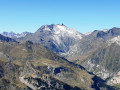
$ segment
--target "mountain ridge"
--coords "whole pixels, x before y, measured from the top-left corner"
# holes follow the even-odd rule
[[[56,54],[42,46],[40,44],[34,43],[30,41],[27,41],[23,43],[8,43],[6,42],[0,43],[0,74],[1,72],[0,81],[0,88],[3,89],[7,89],[9,88],[13,90],[14,89],[18,89],[23,90],[23,89],[27,90],[28,88],[28,87],[32,89],[61,89],[65,90],[72,89],[70,90],[88,89],[88,90],[92,88],[96,89],[97,88],[112,88],[103,83],[102,80],[99,81],[93,80],[99,78],[89,73],[85,70],[84,69],[73,64],[56,55]],[[7,46],[7,51],[6,49]]]
[[[24,37],[31,32],[24,32],[20,33],[8,32],[4,32],[0,34],[2,34],[2,35],[12,38],[17,38]]]

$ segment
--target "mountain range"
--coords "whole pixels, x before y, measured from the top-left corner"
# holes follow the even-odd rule
[[[18,33],[10,32],[5,32],[1,33],[1,34],[7,37],[16,38],[24,37],[28,34],[31,32],[28,32]]]
[[[39,89],[42,90],[46,89],[55,90],[72,90],[91,89],[98,89],[102,88],[106,89],[110,89],[113,88],[109,86],[104,83],[106,82],[95,75],[91,74],[80,65],[75,64],[61,57],[57,56],[57,55],[41,45],[37,43],[34,43],[30,41],[27,41],[23,43],[9,42],[9,43],[5,41],[4,43],[3,40],[0,44],[0,88],[4,90],[4,89],[11,90],[27,90],[31,89],[35,90]]]
[[[73,90],[84,89],[91,90],[89,89],[103,90],[108,89],[106,90],[119,89],[120,87],[120,33],[120,28],[115,27],[111,29],[99,30],[95,30],[95,31],[84,34],[81,33],[72,28],[69,28],[63,24],[52,24],[50,25],[44,25],[42,26],[34,33],[27,32],[22,34],[17,34],[13,33],[3,32],[1,36],[0,34],[0,38],[1,44],[0,42],[1,62],[0,71],[1,75],[1,83],[5,82],[6,83],[2,86],[0,86],[2,89],[3,87],[7,88],[18,89],[16,88],[23,89],[41,89],[39,88],[46,89],[63,89],[68,90],[68,88]],[[10,77],[15,78],[15,82],[17,80],[19,85],[15,84],[14,81],[7,78],[6,77],[9,73],[10,71],[11,73]],[[8,70],[9,66],[13,67],[13,71],[12,69]],[[10,86],[6,87],[4,87],[8,84]],[[6,82],[9,81],[9,84]],[[16,85],[11,84],[13,83]],[[6,72],[3,71],[5,70]],[[8,81],[3,81],[6,80]],[[23,86],[25,87],[20,87]]]

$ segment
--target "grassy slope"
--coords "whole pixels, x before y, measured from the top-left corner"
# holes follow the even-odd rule
[[[19,67],[24,67],[24,66],[26,62],[30,62],[36,70],[42,74],[47,73],[45,72],[49,66],[53,68],[63,67],[65,69],[63,70],[68,70],[66,71],[61,71],[60,75],[64,75],[61,78],[53,73],[48,74],[48,75],[72,86],[73,87],[77,86],[78,87],[86,89],[90,89],[94,83],[94,79],[93,81],[94,75],[89,74],[88,72],[83,69],[79,68],[81,67],[75,66],[76,65],[70,63],[62,58],[58,56],[54,53],[48,50],[42,46],[38,44],[33,44],[33,43],[29,41],[27,42],[18,44],[14,43],[0,43],[0,53],[1,51],[4,55],[4,58],[6,58],[6,62],[10,61],[11,62],[12,60],[12,63]],[[20,86],[21,88],[25,88],[24,87],[21,82],[20,83],[18,79],[15,79],[15,81],[11,81],[10,78],[6,78],[12,83],[13,83],[17,84],[14,86]],[[13,79],[14,75],[18,78],[18,73],[16,68],[15,71],[14,69],[11,76]],[[38,70],[38,66],[43,69]],[[65,77],[65,79],[62,78]],[[100,82],[99,80],[98,83]],[[2,60],[4,60],[3,58]],[[9,65],[8,66],[9,68]]]

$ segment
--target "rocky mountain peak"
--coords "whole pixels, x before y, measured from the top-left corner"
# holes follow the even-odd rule
[[[56,24],[53,24],[49,25],[44,25],[39,28],[38,31],[51,31],[62,30],[66,30],[67,28],[64,24],[60,24],[54,25]]]
[[[75,34],[79,34],[78,33],[80,34],[80,33],[74,29],[73,28],[69,28],[63,24],[59,24],[55,25],[56,24],[52,24],[50,25],[44,25],[39,28],[37,32],[40,32],[38,31],[42,32],[49,31],[54,33],[55,34],[64,34],[62,33],[67,34],[73,34],[71,35]],[[81,34],[81,35],[82,35],[83,34]]]

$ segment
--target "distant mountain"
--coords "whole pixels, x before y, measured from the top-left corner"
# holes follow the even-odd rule
[[[24,37],[31,32],[24,32],[20,34],[19,33],[9,32],[4,32],[0,34],[2,34],[2,35],[12,38],[17,38]]]
[[[98,48],[102,47],[107,45],[109,40],[120,35],[120,28],[115,28],[114,26],[114,28],[107,30],[100,30],[102,31],[96,30],[91,33],[92,34],[87,35],[79,41],[80,42],[76,44],[76,49],[73,54],[72,54],[69,56],[67,57],[69,57],[73,60],[77,58],[74,58],[74,56],[75,56],[79,58],[78,56],[81,56],[85,54],[85,53],[89,53],[97,49]],[[71,51],[67,52],[68,53]],[[73,55],[73,58],[70,57],[72,57]],[[74,50],[74,47],[73,48]]]
[[[73,29],[71,29],[62,24],[57,24],[59,25],[50,24],[52,25],[45,25],[40,27],[36,32],[32,34],[28,34],[24,37],[23,38],[19,38],[19,41],[25,41],[29,40],[35,42],[40,43],[46,47],[47,48],[53,51],[58,54],[64,53],[68,51],[69,51],[69,50],[71,47],[76,45],[76,43],[78,43],[80,39],[81,39],[85,36],[84,35],[80,33]]]

